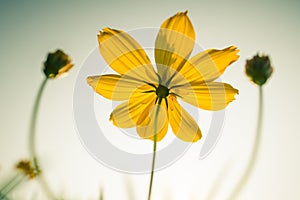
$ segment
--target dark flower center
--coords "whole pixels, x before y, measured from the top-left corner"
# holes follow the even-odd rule
[[[169,94],[169,89],[166,87],[162,85],[159,85],[156,89],[156,94],[158,98],[158,99],[162,99],[167,97]]]

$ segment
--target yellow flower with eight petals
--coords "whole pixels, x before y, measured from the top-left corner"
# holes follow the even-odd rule
[[[118,101],[125,101],[116,107],[112,112],[110,118],[115,126],[122,128],[127,128],[136,127],[138,133],[140,137],[157,141],[162,140],[167,133],[169,124],[177,137],[186,142],[194,142],[200,140],[202,135],[197,123],[189,113],[179,104],[178,99],[182,100],[200,108],[214,111],[224,109],[234,98],[238,91],[230,85],[222,82],[214,82],[225,70],[228,66],[239,58],[237,54],[239,51],[236,47],[232,46],[221,50],[211,49],[201,52],[190,58],[189,57],[194,47],[195,41],[195,32],[186,12],[181,12],[164,21],[161,26],[155,42],[155,52],[156,71],[149,58],[141,46],[128,34],[122,31],[108,28],[103,29],[98,36],[99,46],[100,53],[111,68],[119,74],[109,74],[98,76],[89,76],[87,79],[88,84],[99,94],[108,99]]]

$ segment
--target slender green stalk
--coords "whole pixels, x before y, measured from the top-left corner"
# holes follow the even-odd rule
[[[36,97],[32,113],[30,122],[29,135],[29,151],[30,157],[36,170],[40,171],[39,170],[38,162],[36,154],[36,124],[38,112],[41,100],[42,95],[48,79],[46,78],[45,78],[42,83],[38,91],[38,93]]]
[[[8,198],[4,195],[1,193],[0,194],[0,200],[8,200]]]
[[[17,173],[14,177],[7,182],[0,190],[0,200],[4,199],[8,199],[7,196],[7,195],[19,185],[26,179],[26,176],[22,175],[24,174]]]
[[[15,178],[14,181],[9,184],[8,187],[4,188],[6,189],[0,192],[0,200],[3,199],[7,199],[7,195],[12,191],[19,185],[28,178],[26,178],[26,177],[22,175],[20,177],[20,174],[16,176],[16,180]]]
[[[149,189],[148,196],[148,200],[151,200],[152,187],[153,183],[154,171],[156,156],[156,149],[157,143],[156,139],[157,137],[155,133],[154,138],[153,144],[154,142],[153,149],[153,155],[152,162],[151,173],[150,180]]]
[[[249,162],[246,169],[244,173],[233,192],[232,192],[230,197],[229,200],[233,200],[237,198],[239,194],[242,190],[246,184],[249,179],[249,178],[252,173],[256,163],[261,142],[261,137],[263,118],[263,90],[262,86],[259,86],[259,99],[258,118],[256,132],[256,134],[254,144]]]
[[[40,185],[47,196],[51,199],[55,199],[55,194],[54,196],[52,192],[46,181],[40,172],[39,162],[38,160],[36,148],[36,123],[40,104],[43,92],[45,88],[48,79],[46,78],[45,78],[39,88],[38,93],[36,97],[31,117],[29,132],[29,151],[30,157],[33,163],[33,166],[38,174],[37,180],[38,180]]]
[[[103,187],[102,189],[101,187],[100,192],[99,200],[104,200],[104,196]]]
[[[2,188],[1,186],[0,193],[1,194],[3,194],[6,189],[10,187],[10,186],[14,184],[14,182],[18,179],[19,175],[20,174],[16,174],[13,178],[8,181]]]
[[[154,135],[153,148],[153,152],[152,163],[151,170],[150,181],[148,195],[148,200],[151,200],[152,189],[154,174],[155,163],[156,157],[157,141],[157,127],[158,115],[160,108],[160,106],[162,99],[159,99],[158,101],[158,105],[155,113],[154,126]]]

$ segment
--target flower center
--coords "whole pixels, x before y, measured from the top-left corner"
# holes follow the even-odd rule
[[[161,99],[166,98],[169,94],[169,89],[166,87],[162,85],[159,85],[156,89],[156,94],[159,99]]]

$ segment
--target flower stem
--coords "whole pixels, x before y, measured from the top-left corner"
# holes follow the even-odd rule
[[[153,148],[153,152],[152,163],[151,170],[150,181],[148,195],[148,200],[151,200],[152,189],[154,173],[155,163],[156,157],[157,141],[157,127],[158,115],[160,107],[160,105],[162,100],[161,97],[158,101],[158,105],[155,113],[154,126],[154,135]]]
[[[32,113],[30,122],[29,135],[29,151],[30,157],[36,170],[39,171],[38,160],[37,161],[36,150],[36,124],[39,107],[42,95],[48,79],[46,78],[45,78],[42,83],[38,91],[37,98],[36,96],[34,107]]]
[[[49,186],[48,186],[47,182],[44,178],[40,172],[41,172],[37,155],[36,150],[36,123],[40,104],[43,92],[46,85],[48,79],[46,78],[45,78],[39,88],[38,93],[36,97],[35,102],[32,113],[31,118],[29,132],[29,151],[30,159],[31,159],[33,163],[33,167],[34,167],[38,176],[37,179],[40,185],[47,196],[51,199],[55,199],[55,197],[51,191]]]
[[[19,175],[20,174],[16,174],[13,178],[8,181],[2,188],[1,186],[0,193],[1,194],[3,194],[4,191],[14,183],[17,179]]]
[[[262,86],[259,86],[259,99],[258,118],[256,132],[255,140],[250,159],[246,169],[244,173],[233,192],[232,192],[230,197],[229,200],[232,200],[237,198],[239,194],[242,190],[246,184],[249,178],[252,173],[255,166],[256,160],[257,162],[258,153],[260,148],[261,138],[262,127],[263,119],[263,90]]]
[[[154,171],[155,164],[156,154],[156,149],[157,143],[156,139],[156,135],[155,133],[154,138],[153,144],[154,142],[153,149],[153,155],[152,162],[151,173],[150,180],[149,189],[148,196],[148,200],[151,200],[152,187],[153,183]]]
[[[19,174],[17,174],[4,185],[0,190],[0,200],[4,199],[8,199],[7,198],[6,196],[14,189],[24,180],[25,180],[25,176],[22,175],[18,173]]]

